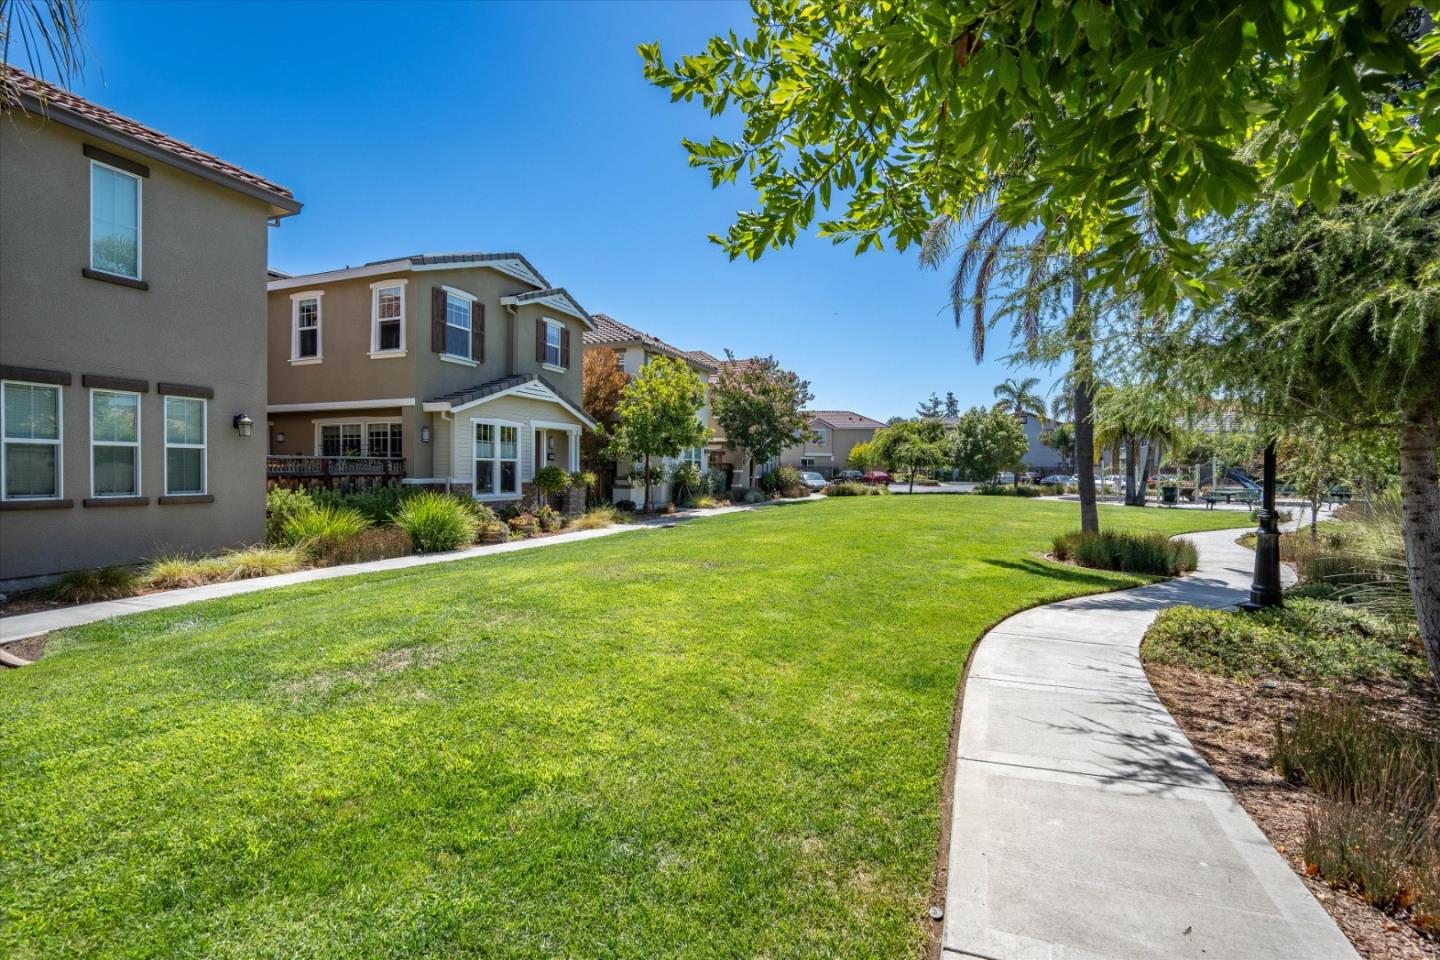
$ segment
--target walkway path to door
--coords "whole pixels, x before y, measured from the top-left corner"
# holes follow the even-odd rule
[[[1142,669],[1138,649],[1144,632],[1161,608],[1183,604],[1219,609],[1246,599],[1255,554],[1234,542],[1239,530],[1188,535],[1199,548],[1200,568],[1191,576],[1126,591],[1078,598],[1025,611],[1002,622],[982,639],[969,668],[959,723],[943,937],[944,957],[997,960],[1165,960],[1172,958],[1358,960],[1347,939],[1180,731],[1155,694]]]

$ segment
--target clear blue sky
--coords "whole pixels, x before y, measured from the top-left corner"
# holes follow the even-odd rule
[[[565,286],[591,311],[607,313],[687,349],[773,355],[812,382],[816,407],[853,409],[878,418],[909,414],[928,393],[954,390],[964,406],[991,401],[992,386],[1014,372],[998,359],[1008,351],[1003,336],[991,337],[992,359],[977,367],[947,308],[944,275],[919,270],[913,252],[865,254],[810,236],[755,263],[729,260],[706,236],[725,231],[735,210],[753,203],[748,186],[711,190],[706,173],[688,168],[680,140],[736,130],[737,118],[714,121],[697,105],[677,104],[644,81],[635,44],[658,39],[668,57],[697,51],[713,32],[748,31],[747,5],[719,2],[410,4],[99,3],[90,4],[87,66],[76,92],[288,186],[306,207],[270,233],[270,263],[289,272],[309,272],[410,253],[471,250],[521,250],[552,281]]]

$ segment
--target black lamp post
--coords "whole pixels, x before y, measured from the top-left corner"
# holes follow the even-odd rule
[[[1272,439],[1265,448],[1262,487],[1262,498],[1256,535],[1254,576],[1248,600],[1240,605],[1246,610],[1254,611],[1283,605],[1280,569],[1280,537],[1275,506],[1276,468],[1276,444]]]

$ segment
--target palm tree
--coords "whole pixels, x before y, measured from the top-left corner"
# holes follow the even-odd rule
[[[15,81],[10,64],[22,58],[12,56],[11,45],[16,42],[23,50],[23,60],[30,73],[43,79],[48,65],[53,69],[58,86],[66,87],[83,68],[84,48],[81,36],[86,14],[84,0],[0,0],[0,105],[11,106],[20,103],[20,87]]]
[[[1008,378],[1001,384],[995,387],[993,393],[999,400],[995,409],[1007,409],[1015,415],[1030,414],[1043,417],[1046,405],[1043,398],[1034,391],[1039,383],[1039,378],[1030,377],[1023,380]]]
[[[1079,488],[1082,531],[1095,532],[1100,529],[1096,503],[1094,441],[1091,414],[1094,396],[1092,343],[1093,321],[1083,286],[1083,269],[1077,263],[1060,263],[1045,255],[1048,233],[1043,225],[1025,247],[1028,265],[1026,288],[1037,295],[1025,298],[1016,318],[1015,332],[1032,348],[1041,340],[1041,313],[1038,292],[1060,277],[1068,273],[1072,296],[1070,313],[1065,323],[1065,339],[1072,355],[1072,367],[1068,376],[1074,395],[1075,464]],[[950,281],[951,306],[957,330],[966,327],[965,307],[969,306],[972,350],[977,363],[983,359],[988,326],[986,312],[995,274],[1018,228],[999,219],[997,199],[1008,178],[1002,175],[977,194],[956,214],[933,219],[921,243],[920,265],[938,270],[956,248],[957,233],[963,228],[969,229]],[[1014,170],[1024,170],[1025,158],[1021,157]]]

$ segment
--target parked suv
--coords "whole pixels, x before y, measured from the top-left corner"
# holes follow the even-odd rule
[[[841,481],[852,482],[858,482],[863,481],[864,475],[860,470],[851,470],[847,469],[839,472],[836,478]]]

